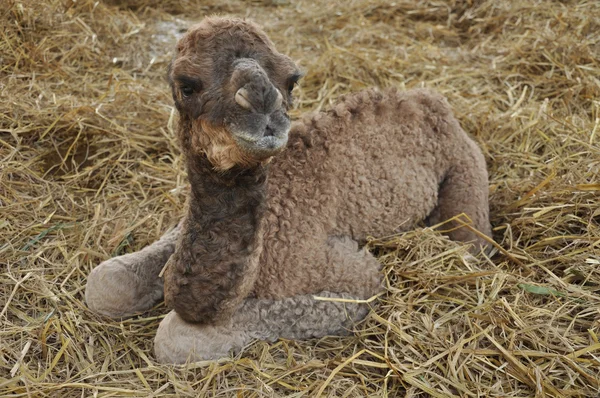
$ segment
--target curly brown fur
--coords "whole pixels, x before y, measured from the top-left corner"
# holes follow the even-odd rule
[[[355,293],[374,279],[375,269],[358,265],[352,270],[335,266],[341,262],[339,256],[332,262],[330,246],[325,243],[332,236],[344,236],[363,243],[368,234],[379,236],[411,229],[434,211],[438,220],[445,220],[464,211],[474,222],[474,227],[489,236],[487,175],[484,158],[453,117],[447,103],[440,95],[424,90],[404,92],[391,89],[381,92],[370,90],[343,97],[331,111],[308,116],[292,127],[287,150],[274,159],[270,168],[266,227],[260,274],[255,285],[257,297],[277,298],[322,290]],[[450,234],[451,238],[483,246],[487,243],[469,230],[460,229]]]

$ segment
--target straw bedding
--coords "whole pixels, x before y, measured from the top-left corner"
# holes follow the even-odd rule
[[[1,0],[0,15],[0,328],[0,396],[102,397],[111,396],[330,396],[591,397],[600,395],[600,86],[600,3],[596,1],[505,0],[431,1],[296,1],[92,0]],[[186,196],[186,179],[172,131],[174,113],[164,76],[173,43],[190,22],[212,13],[250,17],[262,24],[280,49],[300,62],[307,74],[297,92],[298,102],[292,114],[326,108],[340,94],[370,86],[433,87],[447,96],[464,128],[478,141],[489,164],[492,220],[497,247],[491,257],[470,258],[462,247],[443,238],[438,230],[422,229],[398,236],[374,237],[368,245],[384,265],[387,290],[371,302],[374,310],[352,337],[300,342],[254,343],[237,358],[178,367],[158,366],[152,356],[152,339],[165,309],[162,304],[146,315],[118,323],[94,315],[83,305],[83,291],[89,270],[108,257],[143,248],[178,220]]]

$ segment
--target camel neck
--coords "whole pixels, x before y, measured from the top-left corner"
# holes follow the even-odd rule
[[[263,209],[266,196],[267,166],[260,166],[250,169],[234,168],[224,172],[215,170],[206,157],[202,155],[192,155],[187,158],[188,177],[191,185],[190,209],[191,215],[195,220],[211,218],[221,219],[234,216],[253,215],[252,219],[259,217]]]
[[[263,165],[254,169],[233,169],[227,172],[215,171],[206,157],[187,154],[188,174],[191,185],[191,192],[186,216],[182,225],[181,238],[170,261],[170,265],[165,273],[165,298],[168,306],[174,309],[187,322],[210,322],[229,317],[251,292],[259,272],[259,260],[262,250],[262,226],[265,212],[267,171]]]

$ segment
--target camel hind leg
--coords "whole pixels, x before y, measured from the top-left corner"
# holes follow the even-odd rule
[[[438,195],[438,204],[427,219],[427,225],[435,225],[451,219],[462,213],[466,214],[472,222],[471,226],[491,238],[491,226],[489,221],[488,178],[485,160],[480,150],[472,140],[466,139],[466,147],[461,152],[456,154],[456,159],[451,165],[440,187]],[[487,249],[490,245],[488,241],[473,231],[463,226],[458,221],[452,221],[443,226],[442,230],[449,230],[448,235],[452,240],[474,244],[474,253]]]

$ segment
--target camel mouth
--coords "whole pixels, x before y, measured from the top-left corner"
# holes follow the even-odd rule
[[[267,130],[263,136],[258,136],[244,132],[234,133],[233,137],[239,147],[245,152],[254,157],[265,158],[275,155],[280,152],[286,147],[288,139],[289,127],[286,128],[286,129],[274,132]]]
[[[289,118],[285,112],[280,110],[267,115],[249,112],[238,118],[230,124],[227,128],[231,136],[240,150],[245,153],[250,157],[260,160],[270,157],[280,152],[286,147],[291,126]]]

